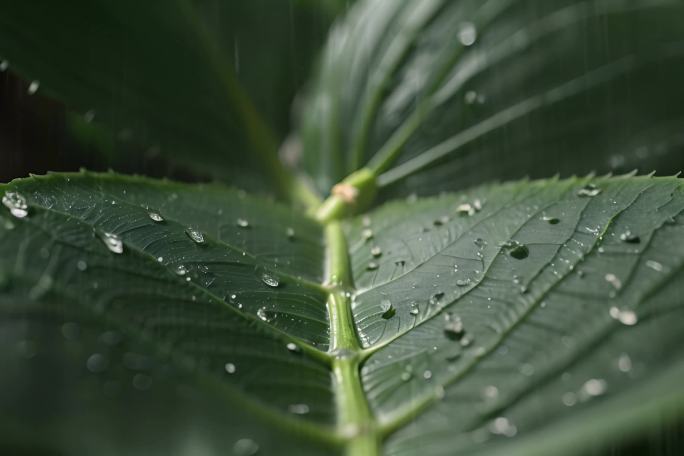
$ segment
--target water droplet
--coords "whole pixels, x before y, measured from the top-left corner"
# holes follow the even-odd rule
[[[229,362],[224,365],[224,367],[225,371],[229,374],[234,374],[236,371],[236,365],[233,363]]]
[[[403,382],[407,382],[411,379],[413,374],[412,373],[411,371],[405,371],[401,373],[400,378]]]
[[[475,211],[475,208],[469,203],[464,203],[457,206],[456,211],[459,215],[465,215],[470,216],[474,215]]]
[[[13,216],[17,218],[25,218],[28,214],[28,207],[26,199],[18,192],[9,191],[4,194],[2,199],[2,203],[8,208]]]
[[[249,228],[250,226],[249,222],[247,220],[242,218],[238,218],[236,222],[237,226],[241,228]]]
[[[287,227],[286,230],[286,235],[288,239],[288,240],[293,241],[295,238],[295,231],[293,228],[289,227]]]
[[[277,277],[267,272],[263,272],[261,276],[261,279],[263,283],[270,287],[277,287],[281,284],[280,283]]]
[[[254,440],[247,438],[241,438],[234,443],[232,451],[235,456],[252,456],[257,454],[259,450],[259,446]]]
[[[292,342],[288,342],[286,345],[287,350],[294,353],[297,353],[301,351],[299,346],[296,344]]]
[[[5,71],[9,68],[9,63],[7,60],[4,60],[0,61],[0,72],[4,72]]]
[[[511,240],[506,242],[503,246],[508,252],[510,256],[516,259],[521,260],[527,258],[529,255],[529,250],[527,246],[515,240]]]
[[[86,261],[82,260],[78,260],[76,264],[77,269],[82,272],[87,270],[88,266]]]
[[[593,197],[601,193],[601,189],[594,184],[590,183],[588,183],[581,188],[577,191],[577,195],[581,197]]]
[[[588,379],[582,387],[582,393],[587,396],[592,397],[600,396],[605,393],[607,388],[607,384],[605,380],[601,379]]]
[[[560,222],[559,218],[545,215],[542,218],[543,221],[545,221],[550,224],[554,225],[559,223]]]
[[[187,274],[188,272],[187,268],[184,265],[180,264],[175,269],[175,273],[180,276],[183,276]]]
[[[626,231],[620,235],[620,240],[627,243],[631,243],[635,244],[640,243],[640,238],[639,236],[632,233],[630,233],[632,232],[628,230]]]
[[[441,299],[443,298],[444,294],[444,292],[435,292],[429,299],[429,304],[434,305],[438,304]]]
[[[657,272],[661,272],[664,270],[664,266],[660,263],[656,261],[652,260],[647,260],[645,264],[646,266],[653,270]]]
[[[375,246],[371,248],[371,255],[376,258],[380,257],[382,255],[382,251],[380,247],[379,246]]]
[[[419,306],[415,302],[411,304],[409,312],[411,316],[417,316],[419,313]]]
[[[197,244],[203,244],[205,241],[204,234],[199,231],[193,228],[189,227],[185,230],[186,235],[187,235],[191,240]]]
[[[631,310],[627,309],[623,310],[613,305],[609,310],[609,315],[614,319],[625,325],[629,326],[633,326],[638,322],[638,318],[635,312]]]
[[[490,399],[488,400],[494,399],[498,397],[499,391],[497,387],[492,385],[487,385],[489,386],[484,387],[482,391],[482,397],[485,399]]]
[[[628,354],[622,353],[618,359],[617,364],[619,370],[624,373],[630,372],[632,368],[632,361]]]
[[[396,310],[389,299],[383,299],[380,305],[382,313],[382,318],[385,319],[389,319],[393,317],[396,313]]]
[[[31,81],[27,90],[27,92],[30,96],[31,95],[35,94],[38,90],[40,86],[40,82],[38,80],[34,80],[32,81]]]
[[[564,405],[569,407],[574,406],[577,402],[577,395],[573,392],[567,392],[562,395],[561,400]]]
[[[268,310],[264,307],[260,307],[257,312],[257,317],[263,321],[267,322],[269,321],[269,317],[267,311]]]
[[[108,363],[107,358],[102,354],[98,353],[94,353],[88,357],[86,362],[86,366],[89,371],[93,373],[99,373],[103,372],[107,369]]]
[[[155,222],[164,222],[164,219],[159,213],[155,212],[149,212],[148,214],[149,218]]]
[[[458,33],[458,38],[462,45],[467,47],[473,45],[477,38],[477,30],[474,24],[467,22],[462,24],[460,29]]]
[[[374,237],[374,235],[373,231],[369,228],[364,228],[361,233],[363,240],[367,242],[368,241]]]
[[[464,287],[467,286],[471,283],[470,279],[459,279],[456,281],[456,285],[460,287]]]
[[[101,234],[101,238],[107,248],[112,252],[116,254],[120,254],[123,253],[123,243],[121,239],[118,235],[112,233],[104,232]]]
[[[492,434],[505,436],[508,437],[512,437],[516,435],[517,431],[516,426],[512,424],[508,418],[502,417],[497,417],[490,423],[489,429]]]
[[[367,264],[366,269],[370,271],[378,269],[379,266],[377,262],[372,261]]]
[[[432,378],[433,374],[431,370],[425,370],[423,373],[423,377],[425,380],[429,380]]]
[[[445,316],[445,325],[443,330],[446,337],[452,340],[458,340],[463,336],[464,332],[464,327],[461,319],[457,316],[448,312]]]
[[[615,274],[611,273],[607,273],[606,275],[605,273],[604,279],[611,285],[616,289],[614,290],[620,290],[622,286],[622,284],[620,280]]]
[[[300,404],[290,404],[288,407],[288,411],[293,414],[302,415],[308,414],[310,410],[309,406],[308,405],[303,403],[298,403]]]
[[[449,217],[446,215],[444,215],[433,221],[433,225],[435,226],[439,226],[446,225],[449,221]]]

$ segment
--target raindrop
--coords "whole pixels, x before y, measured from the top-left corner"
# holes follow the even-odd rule
[[[22,195],[17,192],[8,191],[4,195],[2,199],[2,203],[8,208],[13,216],[17,218],[25,218],[28,214],[28,207],[26,199]]]
[[[445,316],[445,320],[444,333],[446,337],[452,340],[456,340],[460,339],[463,335],[464,331],[462,320],[458,316],[448,313]]]
[[[487,243],[484,239],[480,238],[476,238],[473,242],[477,247],[482,248],[486,246],[487,244]]]
[[[470,105],[474,104],[477,100],[478,96],[477,92],[472,90],[470,90],[466,92],[464,96],[464,100],[466,104]]]
[[[281,284],[280,283],[277,277],[267,272],[263,272],[261,276],[261,279],[263,283],[270,287],[277,287]]]
[[[102,354],[98,353],[94,353],[88,357],[86,362],[86,366],[89,371],[93,373],[100,373],[105,371],[107,367],[108,363],[107,358]]]
[[[175,269],[175,273],[180,276],[183,276],[187,274],[188,272],[187,268],[184,265],[180,264]]]
[[[382,313],[382,318],[385,319],[389,319],[393,317],[396,313],[396,310],[389,299],[383,299],[380,305]]]
[[[0,72],[4,72],[5,71],[9,68],[9,63],[7,60],[4,60],[0,61]]]
[[[477,30],[474,24],[467,22],[462,24],[460,29],[458,33],[458,38],[462,45],[467,47],[474,44],[477,38]]]
[[[27,92],[30,96],[31,95],[35,94],[38,90],[40,86],[40,82],[38,80],[34,80],[32,81],[31,81],[27,90]]]
[[[605,380],[601,379],[588,379],[582,387],[582,393],[590,397],[594,397],[599,396],[605,393],[607,388],[607,384]]]
[[[561,400],[564,405],[569,407],[574,406],[577,402],[577,395],[573,392],[567,392],[562,395]]]
[[[224,365],[224,367],[225,371],[229,374],[234,374],[236,371],[236,365],[233,363],[229,362]]]
[[[618,359],[617,364],[619,370],[624,373],[630,372],[632,368],[632,361],[628,354],[622,353]]]
[[[653,270],[657,272],[661,272],[665,269],[664,268],[662,264],[656,261],[652,260],[647,260],[645,264],[647,268],[648,267]]]
[[[601,193],[601,189],[594,184],[590,183],[588,183],[581,188],[577,191],[577,195],[581,197],[593,197]]]
[[[380,257],[382,255],[382,251],[380,247],[379,246],[375,246],[371,248],[371,255],[376,258]]]
[[[620,235],[620,240],[627,243],[631,243],[635,244],[640,243],[640,238],[639,236],[632,233],[630,233],[632,232],[628,230],[626,231]]]
[[[508,250],[509,255],[514,258],[520,260],[527,258],[529,255],[529,250],[527,246],[515,240],[511,240],[502,245],[504,248]]]
[[[302,415],[308,414],[310,410],[309,406],[307,404],[301,403],[299,404],[292,404],[288,406],[288,411],[293,414]]]
[[[267,313],[267,309],[264,307],[262,307],[258,309],[257,314],[258,318],[259,318],[263,321],[268,322],[269,320],[268,314]]]
[[[615,274],[611,273],[607,273],[604,277],[605,280],[617,290],[621,290],[622,284],[620,280]]]
[[[237,226],[241,228],[249,228],[250,226],[249,222],[247,220],[242,218],[238,218],[236,222]]]
[[[372,261],[367,264],[366,269],[370,271],[378,269],[379,266],[377,262]]]
[[[155,212],[149,212],[148,214],[149,218],[155,222],[164,222],[164,219],[159,213]]]
[[[456,211],[459,215],[463,215],[472,216],[475,212],[475,208],[469,203],[464,203],[457,206]]]
[[[441,299],[443,298],[444,294],[444,292],[435,292],[429,299],[429,304],[434,305],[438,304]]]
[[[499,392],[498,388],[496,386],[490,385],[485,387],[484,387],[482,391],[482,397],[489,400],[494,399],[498,396]]]
[[[400,376],[400,379],[404,382],[408,382],[412,377],[412,372],[407,370],[403,372],[402,372]]]
[[[116,254],[120,254],[123,253],[123,243],[121,239],[118,235],[112,233],[106,232],[101,233],[101,238],[107,248],[112,252]]]
[[[292,342],[290,342],[286,344],[286,346],[287,350],[291,352],[296,353],[300,352],[300,347],[294,343]]]
[[[471,283],[470,279],[459,279],[456,281],[456,285],[460,287],[464,287],[467,286]]]
[[[419,313],[419,306],[417,305],[418,304],[414,302],[410,305],[410,309],[409,311],[410,315],[415,316],[417,316]]]
[[[187,235],[191,240],[197,244],[203,244],[205,241],[204,235],[199,231],[193,228],[189,227],[185,230],[186,235]]]
[[[257,454],[259,450],[259,446],[254,440],[247,438],[242,438],[237,440],[233,446],[233,454],[236,456],[252,456]]]
[[[423,377],[425,380],[429,380],[431,379],[433,374],[431,370],[425,370],[423,373]]]
[[[508,437],[512,437],[516,435],[517,431],[516,426],[512,424],[508,418],[502,417],[496,417],[491,423],[489,427],[490,433],[497,435],[502,435]]]
[[[635,312],[631,310],[627,309],[623,310],[613,305],[609,310],[609,315],[614,319],[625,325],[629,326],[633,326],[638,322],[638,318]]]
[[[361,234],[364,241],[367,241],[373,238],[375,236],[374,235],[373,231],[369,228],[366,228],[362,230]]]
[[[550,224],[554,225],[559,223],[560,222],[560,218],[544,215],[542,218],[543,221],[545,221]]]
[[[76,264],[77,269],[82,272],[85,271],[86,271],[88,266],[86,261],[82,260],[78,260]]]
[[[293,228],[289,227],[287,227],[286,230],[286,235],[288,239],[288,240],[293,241],[295,238],[295,231]]]

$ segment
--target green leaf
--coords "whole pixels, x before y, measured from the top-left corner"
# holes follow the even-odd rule
[[[680,82],[684,76],[684,33],[679,20],[684,8],[678,0],[639,1],[631,2],[607,0],[493,1],[407,1],[385,2],[378,0],[359,3],[332,32],[301,123],[304,148],[302,165],[323,191],[364,165],[376,171],[383,196],[432,193],[464,188],[492,180],[599,172],[640,170],[674,173],[682,169],[684,88]]]
[[[627,433],[640,435],[674,419],[684,406],[680,385],[684,368],[681,287],[684,264],[684,184],[677,178],[632,177],[535,181],[480,187],[467,192],[389,203],[356,219],[321,224],[284,206],[216,185],[189,185],[109,174],[78,173],[32,177],[1,186],[4,207],[0,213],[0,355],[4,373],[0,378],[0,449],[9,454],[251,454],[317,454],[571,454],[621,443]]]
[[[139,2],[130,0],[113,2],[99,0],[62,2],[4,2],[0,9],[0,59],[6,59],[12,69],[39,83],[38,90],[65,102],[80,115],[72,120],[79,136],[87,136],[90,142],[109,151],[110,165],[131,168],[131,158],[143,162],[162,155],[205,175],[231,179],[244,187],[288,191],[275,150],[287,130],[290,105],[294,93],[301,84],[330,20],[330,14],[310,4],[265,0],[245,2],[194,1],[184,0]],[[88,121],[93,123],[96,134],[86,129]]]

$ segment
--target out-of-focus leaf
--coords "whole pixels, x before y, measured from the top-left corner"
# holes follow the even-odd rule
[[[379,180],[386,196],[457,189],[494,179],[503,179],[638,169],[672,174],[683,168],[684,86],[684,31],[680,24],[684,6],[679,0],[537,0],[395,1],[371,0],[359,3],[332,32],[301,125],[304,148],[303,166],[323,191],[366,163],[384,173]],[[388,157],[397,154],[391,166]]]
[[[293,95],[304,78],[331,19],[330,12],[310,3],[263,0],[246,2],[198,1],[183,0],[142,2],[127,0],[113,2],[96,0],[63,2],[3,2],[0,6],[0,60],[6,60],[10,67],[36,83],[31,88],[63,101],[98,128],[104,127],[101,141],[109,150],[110,165],[131,169],[129,161],[150,160],[160,155],[206,175],[230,179],[246,187],[285,190],[286,184],[279,181],[280,165],[276,158],[276,149],[288,126],[288,114]]]

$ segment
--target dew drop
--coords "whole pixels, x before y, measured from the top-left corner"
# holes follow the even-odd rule
[[[9,191],[4,194],[2,199],[2,203],[8,208],[13,216],[17,218],[25,218],[28,214],[28,205],[25,197],[24,197],[18,192]]]
[[[529,248],[525,245],[519,242],[514,240],[510,240],[502,246],[508,251],[509,255],[515,259],[521,260],[527,258],[529,255]]]
[[[205,240],[203,233],[193,228],[189,227],[185,230],[186,235],[194,242],[197,244],[202,244],[206,241]]]
[[[78,260],[76,264],[77,269],[82,272],[86,271],[88,267],[87,262],[83,260]]]
[[[582,387],[582,393],[587,396],[592,397],[600,396],[605,393],[607,388],[607,384],[605,380],[601,379],[597,379],[593,378],[586,381]]]
[[[490,423],[489,429],[492,434],[505,436],[508,437],[512,437],[516,435],[517,431],[516,426],[512,424],[508,418],[502,417],[497,417]]]
[[[382,313],[382,318],[385,319],[389,319],[393,317],[396,313],[396,310],[389,299],[383,299],[380,305]]]
[[[419,313],[419,306],[415,302],[411,304],[409,312],[411,316],[417,316]]]
[[[380,247],[379,246],[375,246],[371,248],[371,255],[376,258],[380,257],[382,255],[382,251]]]
[[[263,272],[261,276],[261,279],[263,283],[270,287],[277,287],[281,284],[280,283],[277,277],[267,272]]]
[[[435,292],[429,299],[429,304],[434,305],[438,304],[443,297],[444,296],[444,292]]]
[[[112,233],[106,232],[101,233],[101,238],[107,248],[112,252],[116,254],[120,254],[123,253],[123,243],[121,239],[118,235]]]
[[[592,197],[596,196],[601,193],[601,189],[594,184],[590,183],[588,183],[581,188],[577,191],[577,195],[581,197]]]
[[[555,225],[559,223],[560,222],[560,218],[544,215],[542,218],[543,221],[545,221],[550,224]]]
[[[405,371],[401,373],[400,378],[403,382],[407,382],[411,380],[412,376],[412,372],[408,371]]]
[[[465,215],[470,216],[474,215],[475,211],[475,208],[469,203],[464,203],[457,206],[456,211],[459,215]]]
[[[623,310],[613,305],[609,310],[609,315],[614,319],[625,325],[629,326],[633,326],[638,322],[638,318],[635,312],[631,310],[627,309]]]
[[[296,353],[300,352],[300,347],[296,344],[292,342],[290,342],[286,344],[286,346],[287,350],[291,352]]]
[[[377,262],[372,261],[367,264],[366,269],[370,271],[378,269],[379,266]]]
[[[157,223],[164,222],[164,219],[159,213],[155,212],[149,212],[148,215],[150,219]]]
[[[0,72],[4,72],[5,71],[9,68],[9,63],[7,60],[4,60],[0,61]]]
[[[367,242],[368,241],[374,237],[374,235],[373,231],[369,228],[364,228],[361,233],[363,240]]]
[[[605,281],[609,283],[616,290],[620,290],[622,286],[622,284],[620,280],[615,274],[611,273],[607,273],[604,277]]]
[[[183,276],[187,274],[188,272],[187,268],[184,265],[180,264],[175,269],[175,273],[180,276]]]
[[[289,227],[287,227],[286,230],[286,235],[288,239],[288,240],[293,241],[295,238],[295,231],[293,228]]]
[[[258,318],[262,320],[263,321],[267,322],[269,321],[269,317],[267,311],[268,310],[264,307],[262,307],[258,309],[257,314]]]
[[[620,234],[620,240],[624,242],[629,243],[635,244],[640,243],[640,238],[639,236],[632,233],[632,232],[628,230]]]
[[[482,397],[485,399],[490,399],[488,400],[494,399],[498,397],[499,391],[497,387],[492,385],[487,385],[489,386],[484,387],[482,391]]]
[[[462,321],[459,317],[453,314],[447,313],[445,316],[445,325],[443,330],[445,335],[448,339],[454,340],[458,340],[462,337],[464,333],[464,329]]]
[[[646,266],[653,270],[657,272],[662,272],[664,269],[663,265],[659,262],[652,260],[647,260],[645,264]]]
[[[477,30],[474,24],[467,22],[462,24],[460,29],[458,33],[458,38],[462,45],[467,47],[473,45],[477,38]]]
[[[238,218],[236,222],[237,226],[241,228],[249,228],[250,226],[249,222],[247,220],[242,218]]]
[[[257,454],[259,450],[259,446],[254,440],[247,438],[242,438],[237,440],[233,446],[232,451],[235,456],[252,456]]]
[[[463,287],[467,286],[471,283],[470,279],[459,279],[456,281],[456,285],[459,287]]]
[[[40,86],[40,82],[38,80],[34,80],[32,81],[31,81],[27,90],[27,93],[30,95],[36,94]]]
[[[234,374],[236,371],[236,365],[233,363],[229,362],[224,365],[224,367],[225,371],[229,374]]]
[[[619,356],[617,363],[618,368],[621,372],[626,373],[630,372],[632,368],[632,362],[631,358],[626,354],[624,353]]]

